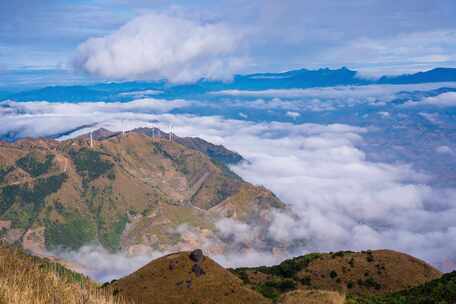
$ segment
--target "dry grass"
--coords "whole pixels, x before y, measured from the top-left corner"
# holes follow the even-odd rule
[[[287,293],[279,300],[279,304],[345,304],[345,296],[337,292],[330,291],[316,290],[298,290]]]
[[[120,279],[112,284],[112,288],[117,291],[122,295],[139,303],[156,304],[270,304],[271,302],[256,292],[243,286],[241,280],[208,257],[204,257],[203,261],[198,264],[192,261],[189,257],[189,252],[180,252],[174,254],[168,255],[155,260],[133,273]],[[203,274],[197,275],[194,271],[194,267],[198,265],[204,270]]]
[[[87,278],[70,271],[55,263],[26,255],[22,251],[1,246],[0,249],[0,304],[99,304],[128,304],[124,300],[114,298],[109,290],[101,289],[94,283]]]

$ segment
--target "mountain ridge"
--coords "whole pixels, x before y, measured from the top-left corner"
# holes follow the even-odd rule
[[[101,129],[92,133],[92,141],[88,134],[60,142],[52,139],[22,139],[12,143],[1,143],[0,151],[0,237],[11,243],[19,242],[25,248],[37,253],[64,246],[69,249],[77,249],[86,243],[97,242],[111,250],[123,249],[132,253],[150,249],[163,251],[184,249],[196,242],[209,242],[214,250],[219,251],[228,245],[217,234],[217,222],[224,217],[246,223],[267,222],[269,211],[285,209],[285,205],[269,190],[247,183],[229,169],[228,165],[244,160],[242,156],[223,147],[211,144],[201,139],[172,137],[158,129],[142,129],[121,133]]]
[[[52,102],[64,101],[69,102],[98,101],[112,102],[117,101],[124,102],[147,97],[170,99],[195,96],[214,91],[229,90],[249,90],[305,88],[352,85],[358,86],[376,84],[414,84],[438,82],[456,82],[456,68],[437,68],[421,72],[391,76],[382,76],[376,79],[369,79],[360,77],[357,71],[343,67],[339,69],[322,68],[317,70],[300,69],[276,73],[258,73],[234,76],[232,82],[211,81],[202,79],[195,83],[187,84],[177,84],[169,83],[164,80],[156,82],[139,81],[129,82],[114,82],[85,85],[59,86],[51,86],[12,94],[4,96],[1,100],[30,101],[44,100]]]

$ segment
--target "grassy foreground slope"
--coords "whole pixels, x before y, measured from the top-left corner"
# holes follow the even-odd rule
[[[49,260],[30,256],[25,253],[21,250],[7,247],[2,244],[0,247],[0,304],[47,304],[51,303],[68,304],[78,304],[82,303],[91,304],[125,304],[130,303],[112,295],[112,292],[100,289],[97,285],[84,276],[69,270],[60,265]]]

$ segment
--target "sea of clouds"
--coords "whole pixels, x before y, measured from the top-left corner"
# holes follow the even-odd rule
[[[65,135],[59,139],[73,137],[101,127],[117,131],[142,127],[158,127],[166,130],[170,124],[174,124],[174,132],[179,136],[198,136],[216,144],[221,144],[243,155],[249,161],[232,167],[235,172],[249,182],[267,187],[289,206],[296,216],[278,212],[274,213],[272,224],[265,233],[272,240],[298,244],[283,256],[274,256],[264,251],[254,250],[241,254],[232,251],[214,258],[225,266],[248,266],[274,263],[285,257],[316,251],[356,250],[385,248],[403,251],[423,259],[448,271],[455,265],[448,262],[456,259],[456,230],[456,188],[430,186],[435,176],[415,169],[412,163],[400,162],[390,163],[370,160],[364,148],[374,129],[344,124],[323,124],[275,122],[254,122],[246,120],[228,119],[221,116],[201,116],[169,113],[174,109],[190,105],[191,101],[180,100],[168,101],[152,99],[144,99],[128,103],[82,103],[76,104],[37,102],[20,103],[9,101],[0,104],[0,134],[15,132],[19,136],[49,136],[75,129],[79,126],[89,126]],[[124,253],[113,254],[99,247],[89,245],[76,252],[60,252],[59,255],[78,263],[87,274],[101,281],[105,281],[127,274],[164,252],[158,252],[132,257]],[[256,232],[256,228],[232,221],[218,222],[220,233],[234,237],[233,241],[242,243],[248,232]],[[453,95],[425,98],[425,104],[443,103],[448,104]],[[436,153],[447,155],[451,148],[438,147]]]

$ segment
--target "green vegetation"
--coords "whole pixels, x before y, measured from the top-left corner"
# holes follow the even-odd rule
[[[359,279],[357,283],[358,283],[359,286],[363,286],[369,288],[374,288],[378,290],[380,290],[382,286],[377,281],[376,283],[375,279],[369,276],[366,280]]]
[[[281,294],[296,289],[298,285],[298,282],[307,286],[311,285],[311,279],[308,275],[300,279],[297,274],[302,270],[309,266],[312,261],[319,258],[322,255],[318,253],[312,253],[299,257],[286,260],[278,265],[269,267],[265,266],[250,268],[243,268],[231,269],[230,271],[240,278],[245,284],[252,284],[249,279],[247,272],[259,272],[273,276],[273,278],[262,284],[254,285],[255,289],[264,296],[273,300],[276,301]]]
[[[237,153],[227,150],[224,147],[220,146],[212,146],[214,147],[209,146],[206,151],[206,153],[212,160],[225,164],[229,165],[234,164],[232,165],[237,164],[243,160],[242,156]]]
[[[100,238],[101,243],[107,248],[108,248],[114,251],[120,249],[121,245],[121,236],[124,230],[126,225],[128,222],[128,218],[126,215],[122,215],[119,220],[114,223],[113,226],[104,233],[101,233]]]
[[[282,280],[272,280],[258,286],[257,286],[256,290],[259,292],[264,296],[273,300],[277,300],[280,295],[289,291],[296,289],[297,285],[295,281],[291,279],[284,279]]]
[[[351,296],[346,303],[353,304],[451,304],[456,303],[456,271],[451,273],[446,274],[440,278],[414,288],[382,296],[364,297]]]
[[[102,159],[103,153],[94,150],[83,148],[78,151],[72,150],[70,153],[76,167],[78,173],[83,176],[85,187],[90,182],[103,175],[107,174],[110,179],[114,179],[113,170],[112,172],[113,165],[111,162]]]
[[[16,165],[22,169],[30,174],[31,176],[36,177],[41,175],[47,173],[52,165],[54,157],[54,155],[47,155],[44,161],[42,162],[36,159],[32,152],[31,154],[28,154],[24,157],[16,161]]]
[[[5,187],[1,190],[0,203],[0,215],[7,211],[4,217],[11,220],[14,228],[27,228],[45,204],[45,198],[51,194],[58,191],[66,178],[66,174],[60,174],[37,180],[35,184],[32,188],[27,187],[27,185],[13,185]],[[16,201],[20,204],[15,208],[9,210]]]
[[[45,243],[47,248],[52,249],[58,248],[59,246],[75,250],[78,249],[89,242],[96,239],[96,227],[94,223],[88,219],[76,213],[66,211],[64,216],[65,218],[65,223],[55,223],[45,219],[46,230],[45,228]]]
[[[322,255],[318,253],[312,253],[297,258],[289,259],[284,261],[278,265],[269,267],[264,266],[256,268],[258,271],[280,277],[287,278],[294,278],[297,273],[304,269],[314,260],[320,257]]]

